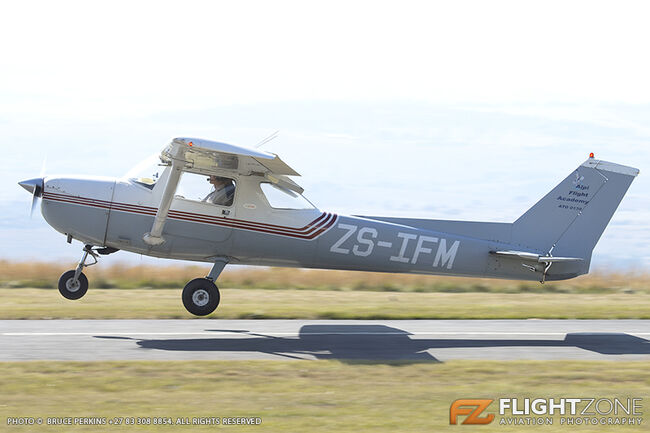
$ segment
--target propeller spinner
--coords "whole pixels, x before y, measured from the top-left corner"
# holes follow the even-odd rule
[[[42,194],[44,187],[44,178],[40,177],[19,182],[19,185],[32,194],[32,200],[30,212],[30,217],[31,217],[38,201]]]

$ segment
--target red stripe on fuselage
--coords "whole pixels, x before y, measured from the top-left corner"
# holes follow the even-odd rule
[[[112,209],[147,214],[156,215],[157,208],[132,204],[106,201],[66,195],[56,193],[46,192],[43,197],[56,198],[63,200],[74,200],[80,204],[84,204],[94,206],[103,207],[102,204],[108,206]],[[229,218],[230,221],[267,228],[274,228],[299,232],[307,230],[326,216],[326,212],[317,218],[301,228],[295,228],[245,220],[240,220],[233,218]],[[200,214],[176,210],[171,209],[168,213],[172,214],[218,220],[225,218],[212,215]]]
[[[289,227],[252,221],[234,219],[174,210],[170,210],[168,215],[170,219],[185,221],[209,224],[264,233],[279,235],[302,239],[312,239],[319,235],[332,226],[337,217],[335,214],[323,213],[311,222],[300,228]],[[155,216],[157,209],[152,207],[128,204],[73,196],[44,191],[43,198],[47,200],[100,208],[144,215]]]

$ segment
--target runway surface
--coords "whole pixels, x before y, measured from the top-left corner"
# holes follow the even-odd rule
[[[650,360],[650,320],[382,320],[378,321],[326,320],[0,320],[0,361],[49,360],[185,360],[328,359],[390,361],[395,360],[444,361],[456,359],[514,360],[518,359],[541,360]]]

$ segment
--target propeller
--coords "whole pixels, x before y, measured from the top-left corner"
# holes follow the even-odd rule
[[[46,163],[46,160],[44,159],[41,170],[40,177],[19,182],[19,185],[32,194],[32,198],[30,212],[30,219],[34,213],[33,212],[37,205],[40,201],[44,188],[44,175]]]

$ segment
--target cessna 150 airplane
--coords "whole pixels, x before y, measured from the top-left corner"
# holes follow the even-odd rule
[[[343,216],[319,210],[302,196],[303,189],[289,177],[299,175],[276,155],[256,149],[194,138],[175,138],[160,153],[154,177],[110,178],[88,177],[42,177],[18,183],[33,194],[32,210],[38,198],[42,197],[41,211],[46,221],[56,230],[84,244],[83,255],[76,268],[62,274],[58,284],[59,292],[68,299],[80,299],[86,292],[89,284],[82,268],[97,263],[98,255],[123,250],[152,256],[214,263],[207,277],[192,280],[183,288],[182,301],[189,313],[201,316],[209,314],[219,305],[220,295],[215,282],[227,263],[236,264],[487,277],[542,281],[568,279],[588,272],[593,249],[638,171],[634,168],[594,159],[593,155],[513,223],[476,222],[372,216]],[[208,196],[206,177],[215,188]],[[190,191],[192,185],[201,185],[200,194]],[[89,255],[95,260],[86,264]]]

